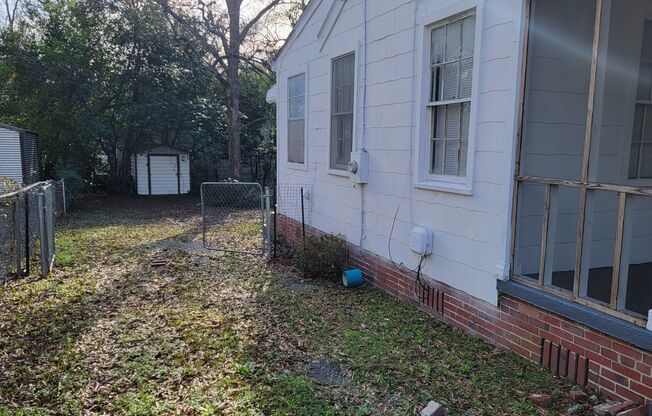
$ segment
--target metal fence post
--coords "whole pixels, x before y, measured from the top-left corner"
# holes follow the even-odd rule
[[[45,198],[43,192],[39,192],[37,195],[38,203],[39,234],[40,244],[40,248],[41,276],[43,277],[47,276],[48,272],[48,268],[47,241],[48,241],[45,221]]]
[[[22,255],[21,250],[22,250],[21,227],[22,220],[21,216],[22,212],[21,207],[21,200],[19,197],[15,199],[14,206],[14,243],[16,275],[20,276],[22,271]]]
[[[54,228],[55,212],[54,201],[56,194],[56,187],[49,185],[45,187],[46,192],[45,194],[46,210],[45,214],[46,224],[46,230],[48,238],[48,271],[52,269],[55,256],[55,237]]]
[[[265,218],[266,235],[267,249],[267,256],[269,262],[272,258],[271,235],[271,220],[270,222],[271,217],[270,196],[270,192],[269,187],[265,187]]]
[[[302,237],[305,242],[306,233],[305,228],[305,218],[304,197],[304,189],[302,186],[300,190],[301,204],[301,213],[302,233]]]
[[[66,194],[65,179],[63,178],[62,177],[60,181],[61,183],[62,188],[63,208],[63,213],[66,214],[67,214],[67,205]]]
[[[274,210],[274,214],[273,225],[274,229],[273,242],[272,241],[273,247],[273,258],[276,259],[277,257],[277,226],[278,206],[278,202],[277,200],[278,196],[278,192],[276,187],[273,201]]]
[[[25,242],[24,240],[25,248],[25,270],[24,275],[29,275],[31,266],[30,259],[30,251],[31,247],[30,236],[30,227],[29,214],[30,210],[29,199],[29,194],[25,191],[24,202],[24,213],[25,235]]]

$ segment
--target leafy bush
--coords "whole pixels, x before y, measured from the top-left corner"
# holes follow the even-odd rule
[[[338,277],[343,271],[347,260],[346,245],[341,236],[326,235],[317,237],[306,237],[302,246],[297,251],[295,257],[295,265],[302,273],[306,277],[315,278],[324,277],[328,278],[333,277]]]

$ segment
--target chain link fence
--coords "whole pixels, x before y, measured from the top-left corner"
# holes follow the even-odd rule
[[[232,182],[206,182],[201,185],[202,227],[204,245],[207,249],[220,251],[259,255],[270,254],[269,246],[271,242],[270,207],[270,199],[269,190],[256,183]]]
[[[9,192],[4,188],[0,194],[0,282],[12,276],[25,276],[37,271],[43,276],[48,274],[53,264],[55,255],[55,220],[66,211],[65,186],[64,181],[45,181]]]

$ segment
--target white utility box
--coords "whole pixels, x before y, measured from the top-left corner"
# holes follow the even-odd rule
[[[420,255],[424,256],[432,254],[433,249],[433,245],[434,235],[433,231],[423,227],[417,226],[412,229],[410,246],[411,250]]]
[[[363,184],[368,183],[369,173],[369,163],[368,152],[364,151],[355,151],[350,154],[350,161],[348,165],[348,169],[351,174],[350,178],[354,183]]]

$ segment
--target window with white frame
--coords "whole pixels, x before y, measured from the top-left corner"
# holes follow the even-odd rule
[[[475,19],[475,12],[471,11],[434,25],[430,32],[430,91],[427,105],[432,122],[430,134],[430,175],[466,177],[468,149],[474,53]]]
[[[332,60],[331,90],[331,117],[330,150],[330,167],[333,169],[346,169],[350,159],[350,154],[352,150],[353,126],[354,104],[354,89],[355,59],[354,52]]]
[[[305,95],[305,73],[288,78],[288,162],[303,164],[305,157]]]

